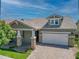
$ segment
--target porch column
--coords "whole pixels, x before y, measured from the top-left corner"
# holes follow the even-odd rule
[[[17,45],[18,47],[21,46],[22,42],[21,38],[21,34],[19,30],[17,32]]]
[[[35,31],[33,29],[32,33],[31,44],[31,48],[34,49],[36,48],[36,40]]]

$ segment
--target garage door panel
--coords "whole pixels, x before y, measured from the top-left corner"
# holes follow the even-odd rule
[[[56,44],[64,45],[68,45],[68,34],[56,34],[58,33],[54,34],[56,33],[53,34],[43,33],[43,37],[42,41],[43,43]]]

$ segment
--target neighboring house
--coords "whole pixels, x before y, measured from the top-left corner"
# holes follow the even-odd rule
[[[77,25],[77,29],[75,33],[76,38],[79,38],[79,19],[76,24]]]
[[[23,46],[23,45],[27,46],[28,45],[32,46],[32,44],[38,43],[53,44],[60,45],[64,45],[68,46],[71,45],[70,40],[70,38],[69,38],[72,32],[74,32],[76,29],[76,25],[75,24],[70,17],[56,16],[51,16],[53,17],[49,17],[44,19],[40,19],[26,20],[21,21],[23,20],[16,20],[9,22],[8,22],[14,29],[15,30],[17,31],[17,37],[16,44],[19,46]],[[36,42],[33,40],[33,38],[34,40],[36,36]]]

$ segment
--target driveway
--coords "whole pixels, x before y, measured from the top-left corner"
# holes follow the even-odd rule
[[[74,48],[70,48],[62,46],[52,45],[44,45],[40,44],[42,45],[37,45],[37,47],[36,48],[28,58],[29,59],[75,59],[75,49]]]

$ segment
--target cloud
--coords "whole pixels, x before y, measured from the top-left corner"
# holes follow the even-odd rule
[[[41,5],[33,4],[29,2],[22,2],[18,0],[2,0],[1,2],[8,4],[19,6],[24,7],[25,7],[29,8],[27,7],[32,8],[44,9],[44,10],[48,9],[48,5],[47,4],[43,5],[45,4]],[[46,5],[47,5],[47,6],[46,7]],[[50,4],[50,6],[51,6],[51,5]],[[53,5],[53,7],[54,7],[54,6]]]
[[[79,19],[79,18],[78,14],[79,16],[78,12],[78,0],[71,0],[65,4],[63,4],[65,5],[59,8],[61,9],[58,9],[58,13],[61,15],[68,16],[72,17],[75,22]]]
[[[63,5],[65,6],[60,7],[58,10],[59,13],[62,14],[60,13],[67,14],[73,14],[78,12],[78,0],[71,0],[65,4]]]
[[[58,4],[54,3],[56,2],[50,2],[52,3],[44,2],[47,0],[33,0],[35,1],[31,0],[24,0],[26,1],[22,0],[3,0],[1,1],[3,5],[4,3],[5,5],[6,6],[2,5],[4,10],[5,10],[5,12],[8,16],[12,15],[10,16],[16,16],[14,17],[19,16],[23,17],[24,15],[29,17],[30,19],[30,14],[33,18],[34,17],[40,16],[38,17],[43,16],[41,17],[45,16],[46,17],[53,14],[64,15],[70,16],[74,17],[75,15],[75,19],[78,14],[78,9],[77,4],[78,6],[78,0],[69,0],[65,2],[64,1]],[[11,8],[11,5],[13,7],[14,5],[14,8]],[[8,11],[9,10],[11,11]]]
[[[22,5],[19,1],[15,0],[2,0],[1,2],[9,4],[18,5]]]

